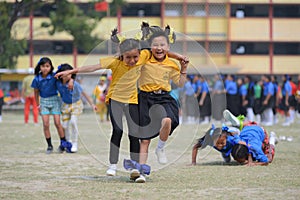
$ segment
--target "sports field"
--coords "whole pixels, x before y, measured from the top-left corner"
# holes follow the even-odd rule
[[[45,154],[46,146],[41,125],[37,126],[30,124],[26,126],[23,123],[23,114],[19,111],[3,111],[3,121],[0,125],[0,150],[1,154],[0,167],[1,174],[0,179],[0,199],[86,199],[195,199],[300,199],[300,124],[296,123],[289,127],[276,126],[265,128],[269,131],[274,130],[278,136],[293,136],[293,141],[280,141],[276,147],[275,161],[267,167],[250,167],[238,165],[234,162],[224,165],[220,154],[214,150],[208,148],[199,152],[198,157],[198,164],[194,166],[187,166],[191,161],[191,152],[192,146],[198,137],[202,136],[205,130],[209,128],[209,125],[182,125],[173,133],[165,149],[170,163],[165,166],[159,165],[154,154],[156,140],[152,142],[149,158],[149,162],[153,170],[145,184],[139,184],[129,181],[128,172],[123,170],[122,163],[123,159],[128,157],[128,146],[126,133],[124,133],[120,154],[119,170],[116,177],[105,177],[108,161],[108,149],[110,133],[110,122],[100,124],[96,115],[90,111],[86,111],[81,115],[79,125],[80,135],[79,152],[74,154],[60,154],[55,152],[49,156]],[[58,148],[59,140],[54,125],[52,125],[51,130],[54,148]]]

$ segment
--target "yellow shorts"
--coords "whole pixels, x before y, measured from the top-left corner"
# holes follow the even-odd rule
[[[78,101],[74,103],[70,104],[63,103],[62,106],[62,120],[64,121],[69,120],[71,115],[80,115],[83,111],[83,104],[81,100]]]

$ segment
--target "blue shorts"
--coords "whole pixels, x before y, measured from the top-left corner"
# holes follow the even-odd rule
[[[50,96],[52,97],[42,98],[41,96],[40,101],[40,107],[41,111],[40,114],[43,115],[60,115],[61,113],[61,102],[60,97],[56,96]]]

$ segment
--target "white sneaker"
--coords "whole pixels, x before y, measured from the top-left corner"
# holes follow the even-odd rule
[[[238,126],[240,126],[240,122],[237,117],[234,116],[230,111],[226,109],[225,111],[224,109],[223,115],[224,119],[231,122],[232,126],[240,127]]]
[[[277,144],[279,140],[278,139],[278,138],[275,132],[271,131],[270,133],[270,137],[269,140],[270,144],[274,142],[275,146]]]
[[[130,170],[130,180],[135,180],[140,177],[140,173],[139,170],[135,169],[131,169],[133,170]]]
[[[111,164],[106,172],[106,175],[109,176],[116,176],[116,172],[117,168],[116,164]]]
[[[77,143],[73,143],[71,148],[71,152],[74,153],[76,153],[78,151],[78,147]]]
[[[262,124],[264,125],[262,126],[273,126],[273,122],[266,122]]]
[[[158,160],[159,163],[162,164],[166,164],[168,161],[165,154],[164,149],[156,149],[155,153],[156,153]]]
[[[279,140],[283,141],[286,140],[286,136],[279,136]]]
[[[293,137],[291,136],[289,136],[285,139],[289,142],[292,142],[293,141]]]
[[[135,182],[138,183],[145,183],[146,182],[146,178],[142,175],[140,175],[136,180],[135,178]]]
[[[199,123],[202,125],[209,124],[210,123],[209,120],[204,120]]]

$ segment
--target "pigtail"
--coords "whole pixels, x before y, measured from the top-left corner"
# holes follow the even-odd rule
[[[165,32],[169,39],[169,41],[171,44],[175,43],[176,37],[176,35],[173,28],[171,28],[168,24],[165,28]]]
[[[126,37],[124,36],[119,35],[118,32],[117,28],[116,27],[113,31],[112,29],[111,40],[114,42],[119,44],[119,50],[120,52],[119,59],[122,60],[122,54],[127,51],[129,51],[133,49],[137,49],[139,50],[141,49],[140,45],[139,40],[131,38],[130,39],[126,39]]]
[[[113,42],[121,44],[119,43],[122,43],[126,38],[125,37],[118,34],[118,32],[117,28],[116,28],[112,30],[111,39]]]
[[[141,25],[141,27],[142,35],[141,40],[147,40],[149,36],[150,32],[150,27],[148,22],[143,21]]]

